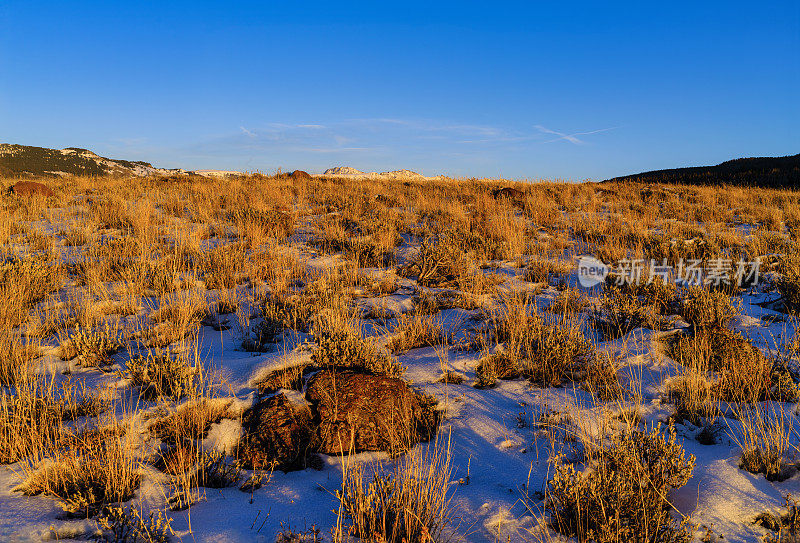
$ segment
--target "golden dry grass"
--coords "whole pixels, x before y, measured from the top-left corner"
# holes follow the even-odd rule
[[[392,355],[425,346],[435,349],[446,384],[464,378],[448,369],[451,332],[442,325],[441,311],[469,310],[480,324],[459,348],[485,348],[476,373],[484,386],[503,378],[524,377],[543,387],[578,382],[597,403],[620,403],[627,393],[619,384],[615,359],[598,348],[597,342],[619,339],[637,329],[672,328],[678,315],[691,326],[667,351],[679,365],[679,376],[666,383],[666,395],[680,418],[708,427],[720,417],[720,401],[737,403],[745,429],[737,434],[746,468],[776,476],[794,442],[782,420],[764,416],[755,403],[790,399],[792,375],[728,328],[738,315],[737,286],[678,289],[656,284],[607,287],[586,296],[567,285],[577,255],[590,253],[609,263],[622,259],[654,259],[673,264],[692,258],[706,264],[718,259],[762,259],[763,273],[772,272],[785,311],[797,312],[800,286],[795,246],[800,230],[800,192],[749,188],[636,185],[631,183],[573,184],[544,182],[526,185],[476,179],[378,181],[253,175],[217,180],[188,175],[172,178],[105,178],[71,177],[44,180],[57,192],[51,200],[0,197],[0,462],[23,464],[26,492],[54,495],[74,512],[97,513],[104,505],[128,501],[155,446],[136,442],[132,428],[145,410],[166,409],[151,426],[152,438],[169,446],[162,458],[176,508],[188,507],[201,497],[203,483],[233,480],[233,458],[210,457],[197,446],[213,422],[237,416],[213,398],[226,392],[222,381],[209,373],[197,339],[202,325],[226,326],[257,340],[253,350],[279,349],[304,337],[317,365],[355,365],[377,373],[402,376],[404,368]],[[357,463],[345,470],[338,537],[380,534],[388,541],[404,537],[436,539],[449,518],[449,458],[439,449],[429,458],[408,457],[390,477],[369,484]],[[125,378],[137,405],[120,405],[122,394],[112,399],[70,383],[67,376],[40,366],[40,354],[53,349],[63,360],[62,373],[111,372]],[[378,314],[383,344],[365,334],[356,306],[360,298],[384,298],[397,292],[413,293],[414,311],[402,315]],[[498,186],[515,186],[526,194],[518,203],[491,195]],[[664,520],[661,509],[635,512],[648,530]],[[564,468],[561,472],[564,494],[584,482]],[[536,299],[548,284],[561,290],[544,307]],[[591,525],[581,518],[562,532],[588,534]],[[277,385],[293,387],[303,370],[287,374]],[[606,469],[609,451],[587,459]],[[121,419],[103,420],[105,410],[126,413]],[[385,500],[383,511],[371,507],[378,498]],[[349,533],[341,522],[348,513]]]

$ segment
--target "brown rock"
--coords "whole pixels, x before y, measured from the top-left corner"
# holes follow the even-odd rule
[[[240,442],[240,458],[245,468],[254,469],[268,469],[272,467],[285,471],[304,469],[309,465],[312,449],[312,440],[314,436],[314,429],[311,412],[308,407],[292,403],[284,394],[280,393],[264,398],[244,414],[242,422],[244,434]]]
[[[432,407],[432,403],[409,387],[404,381],[400,379],[349,371],[323,370],[312,376],[307,384],[306,397],[314,406],[319,421],[318,434],[318,451],[327,454],[344,454],[350,451],[377,451],[402,452],[414,444],[430,438],[438,425],[438,417]]]
[[[41,183],[29,181],[21,181],[9,188],[10,192],[18,196],[31,197],[39,195],[46,197],[52,197],[54,194],[50,188]]]
[[[300,180],[304,180],[311,179],[312,178],[310,174],[304,171],[300,170],[295,170],[289,175],[294,179]]]

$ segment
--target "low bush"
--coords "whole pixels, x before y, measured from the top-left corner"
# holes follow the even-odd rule
[[[85,327],[76,324],[75,331],[70,337],[70,342],[74,349],[78,364],[87,367],[98,367],[110,364],[112,356],[122,348],[122,344],[111,324],[106,321],[93,326]]]
[[[451,504],[453,494],[450,480],[451,472],[449,451],[440,446],[434,446],[424,453],[412,453],[398,462],[392,473],[377,465],[373,465],[371,474],[365,476],[362,464],[356,462],[345,466],[342,488],[337,494],[340,504],[336,535],[336,541],[349,541],[353,538],[390,543],[441,541],[448,537],[454,522],[454,508]]]
[[[492,354],[481,359],[476,368],[476,372],[477,380],[475,384],[475,388],[489,388],[495,386],[497,379],[507,380],[521,377],[521,370],[518,358],[511,353],[500,351]]]
[[[532,381],[548,386],[557,385],[585,371],[587,365],[596,355],[593,345],[584,335],[582,323],[578,319],[562,318],[552,315],[541,315],[535,310],[536,306],[517,294],[506,299],[503,307],[493,319],[494,323],[491,333],[496,342],[505,344],[504,353],[488,360],[486,367],[490,375],[492,371],[508,375],[512,373],[511,367],[516,366],[516,372]],[[490,362],[496,370],[490,370]]]
[[[46,494],[54,496],[62,502],[62,506],[67,513],[93,517],[106,505],[121,503],[131,499],[140,482],[137,459],[133,455],[130,444],[126,442],[124,434],[120,435],[114,430],[107,436],[105,432],[89,433],[74,446],[59,450],[54,458],[49,460],[42,466],[28,475],[18,490],[28,495]]]
[[[140,511],[131,506],[126,507],[105,507],[102,514],[97,520],[101,532],[93,537],[95,541],[105,543],[169,543],[174,533],[171,528],[172,519],[161,512],[150,512],[145,519]]]
[[[178,400],[192,392],[196,387],[200,369],[192,366],[190,361],[186,356],[173,354],[169,351],[164,349],[151,349],[143,356],[139,355],[131,358],[127,363],[127,369],[125,373],[131,385],[140,389],[140,397],[150,400],[159,397],[167,397]]]
[[[451,232],[443,232],[438,235],[424,239],[419,250],[412,260],[399,270],[399,274],[406,277],[415,276],[419,285],[427,287],[440,287],[457,286],[460,280],[472,272],[474,265],[472,260],[462,247],[457,237]]]
[[[669,321],[660,315],[658,309],[655,305],[645,305],[636,295],[629,291],[624,291],[616,287],[607,287],[599,305],[593,310],[592,319],[595,327],[600,333],[604,340],[616,339],[638,328],[646,328],[659,330],[668,326]]]
[[[739,309],[734,304],[731,297],[721,291],[706,289],[702,287],[694,286],[688,288],[683,294],[680,310],[680,314],[685,320],[696,328],[726,328],[739,313]]]
[[[793,426],[793,416],[778,405],[769,402],[765,405],[741,406],[735,408],[735,413],[741,424],[741,432],[735,430],[729,425],[728,434],[734,442],[738,444],[742,452],[740,463],[741,468],[751,473],[763,473],[769,481],[783,481],[796,473],[796,459],[791,457],[797,450],[797,433]]]
[[[562,279],[572,270],[572,264],[568,262],[557,260],[551,260],[537,259],[530,262],[526,267],[524,277],[526,281],[540,283],[545,283],[549,284]]]
[[[372,339],[364,338],[356,321],[337,311],[324,311],[319,314],[314,323],[313,332],[317,347],[312,356],[313,363],[320,367],[329,367],[334,366],[360,368],[373,373],[393,377],[400,377],[405,370],[395,359],[384,353],[377,347]]]
[[[30,257],[23,259],[13,258],[0,263],[0,298],[3,302],[0,306],[0,328],[14,327],[24,322],[27,318],[27,312],[36,303],[44,299],[48,293],[58,289],[62,280],[62,269],[59,263],[45,259]]]
[[[668,495],[670,490],[682,487],[691,477],[695,463],[695,457],[686,458],[683,448],[677,443],[674,428],[670,426],[667,438],[659,425],[649,430],[629,429],[613,436],[607,446],[589,450],[581,472],[574,465],[565,462],[563,456],[556,457],[554,464],[554,476],[548,483],[547,508],[551,515],[553,527],[565,536],[576,536],[579,541],[593,541],[600,543],[625,541],[638,543],[665,542],[689,542],[692,535],[688,527],[673,520]]]
[[[545,310],[557,314],[562,314],[580,313],[587,307],[588,301],[585,296],[576,289],[568,288],[559,292],[556,298]]]
[[[800,253],[795,251],[784,256],[780,263],[779,268],[780,274],[776,281],[776,286],[782,297],[784,306],[787,311],[794,314],[800,314]]]
[[[24,344],[10,330],[0,332],[0,386],[12,386],[25,377],[25,374],[29,371],[31,363],[38,353],[38,349],[36,345],[30,344]]]
[[[715,377],[710,380],[713,394],[718,400],[754,402],[770,399],[786,401],[796,401],[800,396],[800,392],[790,371],[781,360],[768,358],[756,347],[739,333],[723,328],[699,328],[691,335],[678,334],[667,341],[667,352],[677,362],[685,367],[702,374],[712,371]]]
[[[396,325],[392,331],[386,347],[389,351],[395,354],[403,352],[416,348],[440,345],[446,339],[441,319],[416,313],[404,313],[398,319]]]

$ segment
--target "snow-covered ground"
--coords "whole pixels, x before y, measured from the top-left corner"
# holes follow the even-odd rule
[[[561,413],[576,421],[590,421],[606,412],[631,407],[628,402],[617,405],[595,404],[591,395],[577,385],[542,388],[523,380],[500,381],[495,388],[475,389],[477,363],[482,353],[450,349],[445,358],[448,369],[466,376],[462,384],[441,384],[442,356],[431,346],[399,354],[398,359],[407,369],[405,376],[420,390],[435,396],[444,414],[437,440],[450,443],[454,513],[458,520],[456,529],[466,542],[539,541],[544,504],[540,497],[550,475],[548,458],[564,444],[550,429],[536,423],[543,414]],[[211,542],[275,541],[275,534],[287,525],[299,532],[315,525],[327,534],[336,522],[338,502],[335,494],[342,482],[342,458],[323,455],[324,469],[284,473],[276,471],[265,485],[251,493],[236,488],[206,489],[200,502],[184,511],[168,511],[177,537],[182,541]],[[686,422],[677,425],[678,437],[686,451],[697,459],[692,479],[669,497],[678,514],[687,515],[697,526],[698,539],[709,530],[731,543],[755,541],[769,532],[752,523],[758,513],[783,507],[785,495],[800,493],[800,473],[778,483],[739,468],[740,449],[727,433],[737,433],[738,420],[726,417],[718,426],[717,444],[704,446],[694,438],[699,429]],[[268,370],[308,356],[299,343],[306,338],[286,334],[286,343],[267,353],[244,352],[236,326],[222,332],[205,325],[199,335],[199,350],[206,366],[215,370],[240,408],[251,404],[256,394],[255,381]],[[19,463],[0,467],[0,541],[82,540],[96,529],[93,519],[66,519],[56,501],[48,496],[26,496],[14,491],[22,476]],[[658,337],[669,333],[637,328],[618,340],[595,345],[617,356],[621,384],[641,394],[639,410],[644,422],[666,421],[675,409],[665,398],[664,381],[677,373],[676,364],[664,354]],[[777,338],[794,336],[794,323],[785,315],[757,305],[775,296],[757,290],[742,296],[742,314],[733,325],[762,349],[776,348]],[[132,503],[146,510],[164,510],[167,503],[162,474],[144,466],[144,479]],[[384,297],[356,299],[365,312],[378,307],[397,315],[413,309],[411,289],[403,289],[402,281],[398,290]],[[228,451],[242,429],[235,419],[225,419],[210,430],[205,447]],[[446,310],[440,313],[444,328],[457,337],[480,310]],[[92,386],[111,385],[124,395],[125,386],[117,373],[74,369],[72,378],[86,378]],[[530,288],[522,279],[523,269],[499,261],[493,271],[507,279],[501,289]],[[557,289],[547,285],[535,300],[542,309],[556,298]],[[382,453],[362,453],[354,460],[394,462]],[[324,269],[331,265],[331,257],[311,256],[307,265]],[[60,362],[53,351],[41,359],[44,366],[58,371]],[[375,334],[380,328],[365,320],[364,329]],[[122,355],[118,355],[117,370],[124,364]],[[796,406],[788,403],[785,407],[794,414]],[[419,450],[432,444],[420,443]]]

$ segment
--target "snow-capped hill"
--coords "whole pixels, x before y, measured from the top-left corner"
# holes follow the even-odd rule
[[[0,144],[0,175],[47,176],[86,175],[90,176],[109,175],[127,175],[142,176],[181,173],[185,170],[171,170],[153,167],[150,163],[106,158],[86,149],[72,147],[59,150],[39,147],[13,144]]]
[[[341,166],[326,169],[322,175],[336,177],[353,179],[358,178],[380,180],[431,180],[440,179],[440,176],[432,177],[428,177],[414,171],[406,169],[383,172],[363,172],[351,167]]]
[[[406,169],[402,169],[404,170],[399,170],[384,172],[380,175],[393,179],[421,178],[425,177],[424,176],[416,172]]]
[[[323,175],[363,175],[364,172],[352,167],[342,166],[337,166],[326,170]]]
[[[207,169],[203,170],[196,170],[191,173],[193,173],[201,176],[208,177],[224,178],[226,177],[233,176],[242,175],[242,172],[237,171],[221,170],[216,170]]]

